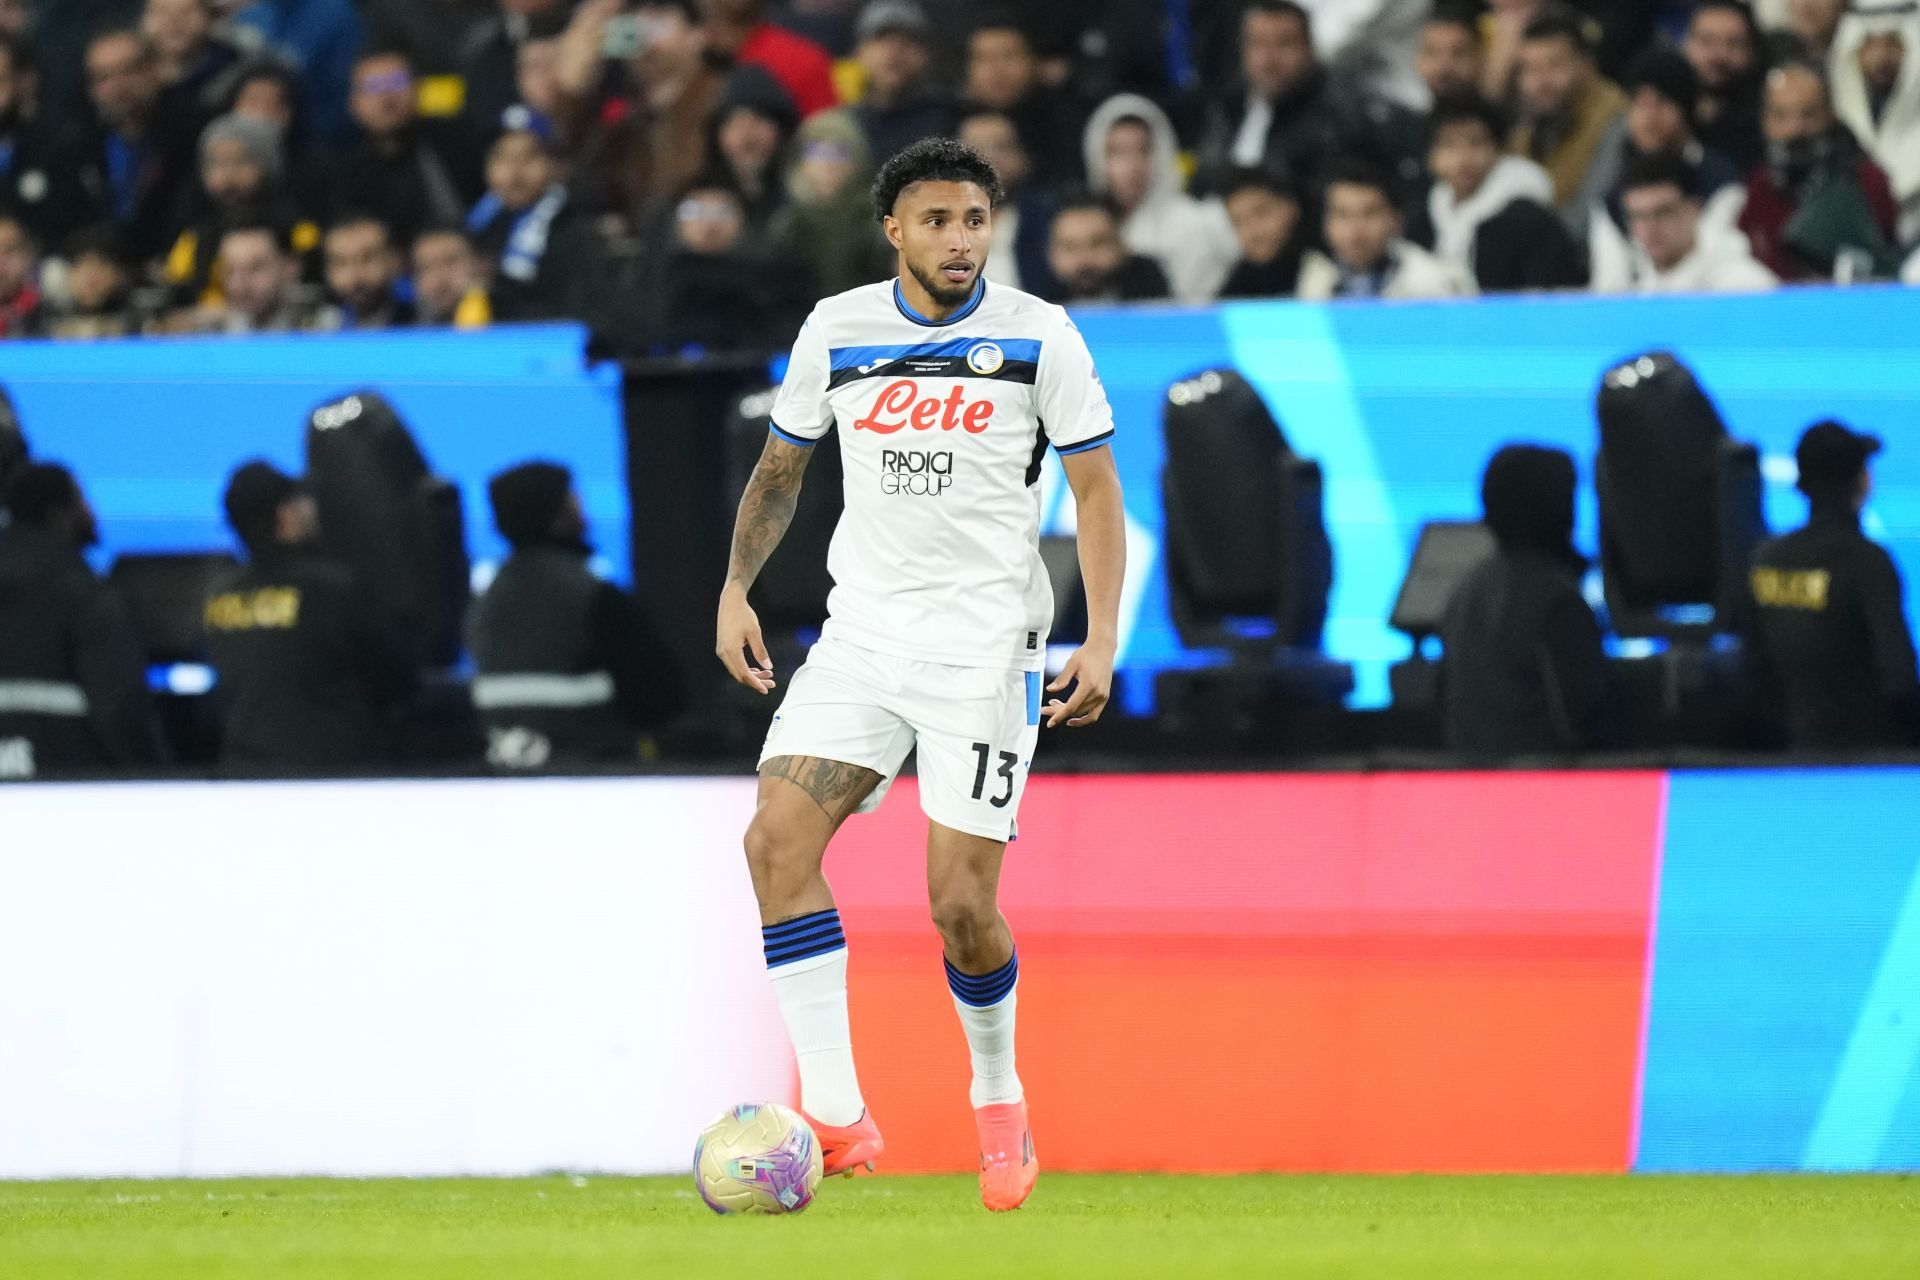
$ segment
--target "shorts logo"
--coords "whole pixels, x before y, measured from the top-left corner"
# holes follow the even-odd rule
[[[953,453],[949,451],[898,450],[889,448],[881,451],[881,490],[886,495],[941,496],[953,483]]]
[[[967,352],[966,359],[969,368],[978,375],[990,376],[1000,370],[1005,361],[1004,353],[997,344],[990,342],[983,342],[974,346]]]

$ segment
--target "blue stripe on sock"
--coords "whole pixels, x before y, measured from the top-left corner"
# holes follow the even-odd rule
[[[765,945],[779,947],[815,941],[822,937],[841,933],[841,927],[838,921],[825,921],[796,932],[777,934],[763,932],[763,941]]]
[[[783,960],[805,957],[846,945],[844,934],[836,931],[788,943],[763,943],[763,950],[769,958],[777,957]]]
[[[784,938],[763,938],[763,946],[769,950],[780,951],[811,948],[819,944],[837,941],[844,941],[844,933],[838,926],[830,924],[805,934]]]
[[[829,908],[795,917],[770,925],[763,926],[763,933],[776,934],[802,929],[812,924],[828,920],[839,923],[837,908]]]
[[[955,968],[950,961],[945,962],[946,975],[953,995],[963,1003],[977,1007],[987,1007],[1001,1003],[1014,989],[1018,976],[1017,950],[1004,965],[988,974],[980,975],[968,975]]]
[[[764,959],[767,967],[774,967],[820,956],[839,950],[844,950],[846,946],[844,938],[837,937],[806,947],[781,950],[771,949],[765,951]]]
[[[772,967],[822,955],[845,947],[845,937],[837,910],[830,909],[763,927],[763,951],[767,966]]]

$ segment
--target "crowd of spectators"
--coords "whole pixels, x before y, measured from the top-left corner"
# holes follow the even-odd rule
[[[781,346],[813,298],[885,276],[891,261],[864,198],[872,170],[918,136],[952,133],[988,155],[1006,182],[988,277],[1059,301],[1446,296],[1549,288],[1652,293],[1767,289],[1783,282],[1920,279],[1920,11],[1906,0],[1581,0],[1062,0],[999,11],[957,0],[98,0],[0,0],[0,337],[364,329],[568,317],[588,320],[616,351]]]

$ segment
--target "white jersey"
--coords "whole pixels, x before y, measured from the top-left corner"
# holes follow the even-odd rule
[[[1111,411],[1083,338],[1061,308],[1006,286],[983,282],[972,299],[943,322],[933,322],[912,311],[894,281],[854,289],[820,302],[802,328],[773,410],[773,432],[790,443],[810,446],[837,425],[845,476],[845,506],[828,554],[833,587],[824,636],[894,656],[955,666],[1039,671],[1054,604],[1039,550],[1039,475],[1048,445],[1065,455],[1102,446],[1114,434]]]

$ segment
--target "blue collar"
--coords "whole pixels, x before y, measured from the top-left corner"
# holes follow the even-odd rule
[[[898,277],[893,283],[893,297],[897,308],[903,316],[917,324],[928,327],[943,327],[959,322],[974,313],[982,303],[986,290],[986,281],[983,275],[969,300],[945,320],[934,320],[917,311],[906,301]]]

